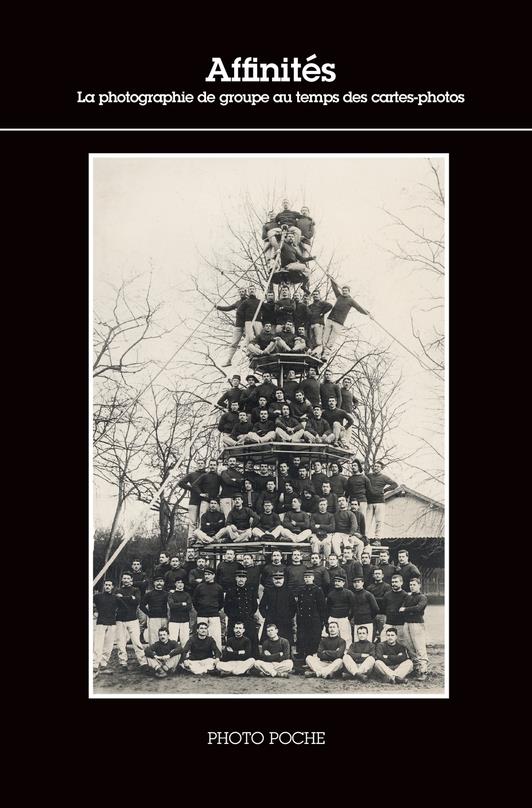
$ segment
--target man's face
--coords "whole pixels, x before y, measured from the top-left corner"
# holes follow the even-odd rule
[[[159,562],[161,565],[164,564],[168,563],[169,559],[169,558],[165,553],[161,553],[159,557]]]
[[[131,575],[127,575],[125,573],[122,577],[122,585],[126,587],[128,587],[132,586],[133,580]]]
[[[260,473],[262,476],[266,476],[268,473],[268,466],[265,464],[261,463],[260,466]]]
[[[414,593],[419,593],[421,589],[421,583],[419,579],[418,578],[414,578],[410,580],[409,587],[411,592]]]
[[[217,465],[215,460],[211,460],[210,462],[209,460],[209,472],[213,473],[217,471],[216,470]]]
[[[290,381],[294,381],[295,379],[295,371],[293,370],[289,370],[288,373],[288,380]]]
[[[195,551],[192,549],[188,549],[186,552],[186,557],[188,561],[190,561],[194,560],[195,556]]]
[[[395,632],[391,631],[387,631],[386,634],[386,640],[390,645],[394,645],[396,642],[396,636]]]
[[[267,293],[266,297],[268,302],[273,302],[275,298],[274,292],[267,292]]]
[[[206,569],[205,572],[205,582],[208,583],[212,583],[214,580],[214,571],[210,569]]]
[[[384,577],[383,571],[377,568],[374,571],[373,576],[375,583],[379,584],[383,581]]]
[[[235,579],[236,581],[236,585],[240,588],[244,587],[246,584],[246,577],[237,575]]]
[[[198,636],[202,639],[206,638],[208,634],[208,628],[206,624],[202,623],[200,624],[199,624],[197,628],[197,632]]]
[[[253,557],[249,554],[244,554],[243,559],[242,557],[242,562],[245,567],[247,567],[251,566],[253,562]]]
[[[278,588],[282,587],[284,583],[284,578],[274,578],[273,581],[274,586]]]
[[[271,501],[267,500],[264,503],[263,508],[265,513],[269,515],[272,511],[273,509],[273,504]]]
[[[235,412],[234,413],[238,412],[239,408],[239,406],[238,402],[231,402],[230,407],[231,412]]]
[[[247,480],[244,480],[244,488],[246,492],[248,492],[252,490],[252,485],[251,481]],[[236,501],[235,499],[235,503],[236,505]]]
[[[237,509],[241,509],[243,506],[243,502],[242,498],[238,497],[235,497],[234,502],[236,510]],[[249,490],[251,489],[246,489]]]
[[[275,482],[272,480],[268,480],[266,483],[266,489],[269,493],[273,493],[275,489]]]
[[[388,564],[389,562],[389,555],[388,551],[381,551],[379,554],[379,559],[381,564]]]
[[[293,498],[292,501],[292,509],[297,512],[298,511],[300,510],[301,504],[298,498]]]
[[[277,401],[281,401],[284,400],[284,394],[283,390],[279,389],[278,388],[275,392],[275,396]]]
[[[353,556],[353,550],[351,547],[347,547],[345,548],[344,549],[344,557],[345,561],[352,560]]]
[[[368,632],[366,628],[364,627],[360,627],[357,629],[357,633],[358,641],[360,642],[364,642],[367,640],[368,636]]]
[[[332,476],[333,475],[335,475],[339,473],[339,468],[338,464],[334,463],[332,463],[330,467]]]
[[[276,640],[278,637],[278,630],[276,626],[269,625],[267,629],[267,635],[269,639]]]
[[[236,623],[234,626],[234,636],[238,638],[241,638],[244,634],[244,627],[242,623]],[[238,579],[237,582],[238,584]]]
[[[227,549],[224,556],[224,560],[229,562],[233,562],[235,558],[235,551],[232,549]]]
[[[316,291],[313,291],[312,296],[314,301],[317,302],[320,300],[320,294],[318,290],[314,290]]]
[[[179,558],[175,557],[173,557],[170,562],[170,565],[172,569],[178,569],[180,566],[180,562]]]
[[[326,370],[324,376],[325,381],[330,382],[332,379],[332,373],[330,370]]]
[[[318,461],[317,460],[314,464],[314,472],[317,473],[321,473],[322,471],[322,464]],[[318,409],[320,408],[316,408],[314,409]]]
[[[263,327],[264,332],[268,334],[271,333],[272,325],[269,323],[265,323]]]
[[[240,382],[240,379],[237,377],[232,377],[230,381],[231,386],[235,388],[239,386]]]
[[[280,552],[275,550],[272,554],[272,563],[277,564],[281,563],[282,556]]]
[[[308,586],[313,584],[314,582],[314,576],[310,574],[305,574],[304,577],[304,584]]]
[[[343,381],[342,379],[342,384],[344,388],[350,388],[352,385],[352,381],[350,378],[346,377],[344,377]]]
[[[282,415],[283,417],[288,418],[290,413],[289,408],[286,404],[286,406],[283,405],[281,409]]]
[[[298,563],[301,561],[301,552],[298,550],[294,550],[292,554],[292,561]]]
[[[353,585],[354,589],[358,591],[362,590],[364,585],[363,580],[357,579],[358,580],[354,580]]]
[[[248,294],[251,296],[255,294],[255,287],[252,285],[251,284],[248,288]]]
[[[280,472],[282,475],[286,475],[288,472],[288,465],[285,463],[281,463],[279,467],[280,471]]]
[[[299,466],[301,462],[301,457],[299,456],[294,456],[292,460],[293,466],[298,467],[300,467]]]
[[[235,457],[230,457],[228,460],[228,468],[234,469],[237,465],[237,461]]]
[[[298,390],[295,394],[295,398],[298,403],[302,403],[304,400],[304,396],[303,392]]]
[[[157,590],[162,590],[163,588],[164,582],[162,579],[158,579],[154,581],[154,588]]]
[[[282,203],[283,209],[284,210],[288,210],[289,208],[289,204],[290,204],[288,199],[283,199]]]
[[[304,338],[305,338],[306,333],[305,328],[304,326],[299,326],[297,330],[298,336]]]
[[[260,396],[258,400],[258,404],[260,409],[264,409],[267,405],[267,401],[266,397],[262,396]],[[251,463],[251,467],[253,467],[253,465],[252,461],[248,461],[249,464],[249,462]]]
[[[209,504],[209,510],[212,512],[214,512],[218,510],[218,504],[216,501],[212,500],[211,500]]]
[[[340,510],[344,510],[347,509],[347,501],[345,497],[341,496],[339,497],[338,498],[338,505]]]
[[[245,288],[241,288],[240,290],[239,288],[239,294],[241,298],[242,299],[246,298],[247,294],[247,290]]]
[[[338,557],[334,554],[331,553],[329,556],[329,566],[332,567],[336,567],[338,564]]]
[[[337,637],[339,633],[338,623],[332,622],[328,625],[329,636],[333,637]],[[336,587],[336,582],[335,585]]]
[[[308,476],[308,471],[306,467],[300,467],[298,473],[300,478],[302,479],[306,479]]]
[[[352,500],[350,504],[351,509],[353,512],[357,512],[359,509],[359,504],[357,500]]]
[[[266,372],[266,373],[263,374],[263,382],[266,383],[271,383],[271,374]]]
[[[284,286],[281,290],[280,294],[281,298],[287,298],[289,295],[288,289],[285,287]]]
[[[312,553],[310,559],[312,565],[315,566],[319,566],[320,561],[320,557],[318,553]]]
[[[316,378],[316,369],[312,367],[310,369],[309,367],[308,376],[311,378]]]
[[[374,472],[377,473],[381,473],[382,471],[382,464],[378,463],[375,463],[373,467]]]
[[[132,569],[136,572],[140,572],[141,568],[141,565],[139,561],[133,561],[132,564]]]
[[[399,564],[404,564],[408,563],[408,556],[405,552],[401,552],[398,554],[398,558]]]
[[[391,586],[394,591],[398,591],[401,589],[402,585],[402,579],[398,577],[394,576],[393,576],[391,580]]]
[[[364,565],[368,565],[370,562],[370,555],[364,552],[361,555],[361,563]]]
[[[168,640],[168,634],[166,630],[165,629],[161,629],[158,633],[159,639],[162,643],[166,644]]]
[[[348,286],[343,286],[341,292],[342,290],[342,295],[347,296],[349,296],[350,292],[350,287]]]
[[[197,560],[197,565],[199,569],[204,569],[206,564],[206,559],[201,557],[200,556]]]
[[[331,484],[327,482],[323,482],[322,485],[322,489],[323,493],[327,496],[329,495],[331,490],[330,485]]]
[[[183,591],[184,589],[184,583],[183,579],[177,579],[174,585],[176,590],[179,591]]]
[[[326,512],[327,508],[327,502],[325,501],[320,501],[318,505],[319,511],[322,514]]]
[[[296,301],[300,302],[303,296],[303,293],[300,288],[294,293],[294,297]]]
[[[107,593],[111,593],[113,589],[113,585],[112,581],[105,581],[104,586],[104,592]]]
[[[301,214],[304,216],[308,216],[309,214],[309,208],[307,207],[302,207],[301,210]]]
[[[259,416],[260,421],[265,423],[268,418],[268,414],[267,410],[261,410]]]
[[[336,399],[331,397],[328,400],[329,409],[335,409],[336,407]]]

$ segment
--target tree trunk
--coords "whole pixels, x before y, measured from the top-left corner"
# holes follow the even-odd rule
[[[109,537],[107,544],[104,560],[104,567],[107,562],[111,554],[113,548],[115,536],[118,530],[119,521],[125,501],[125,498],[120,488],[117,503]],[[105,581],[107,577],[107,572],[103,577],[103,581]]]

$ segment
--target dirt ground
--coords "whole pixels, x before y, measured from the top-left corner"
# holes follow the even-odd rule
[[[114,652],[109,667],[114,671],[113,675],[98,676],[94,681],[94,694],[144,694],[159,695],[180,694],[184,695],[197,694],[213,696],[225,694],[261,696],[265,694],[316,694],[336,696],[349,694],[404,693],[420,693],[435,694],[444,692],[444,657],[443,646],[428,646],[429,672],[426,682],[419,682],[410,678],[404,685],[393,685],[370,679],[366,684],[353,680],[345,681],[341,679],[325,680],[305,677],[300,673],[291,673],[287,679],[269,679],[247,675],[243,677],[228,677],[220,678],[214,675],[194,676],[185,672],[181,672],[163,679],[152,678],[140,670],[134,658],[132,648],[128,648],[130,671],[121,672]]]

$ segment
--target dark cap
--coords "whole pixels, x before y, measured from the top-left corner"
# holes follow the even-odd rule
[[[154,582],[158,580],[163,580],[164,582],[164,576],[159,574],[157,575],[155,575],[153,581],[154,579]]]
[[[315,575],[315,573],[313,569],[307,568],[304,572],[304,577],[308,575],[314,577]]]
[[[362,581],[364,580],[363,576],[354,576],[353,581],[361,580]]]
[[[272,578],[276,578],[278,579],[283,578],[285,577],[285,573],[282,571],[278,571],[274,573],[273,574]]]
[[[242,494],[240,493],[235,493],[233,497],[233,499],[235,499],[239,498],[243,500],[244,498]]]
[[[345,576],[342,574],[335,574],[333,577],[334,580],[340,580],[345,581]]]
[[[209,573],[213,575],[215,575],[215,570],[209,567],[206,567],[204,573],[205,571],[205,574]]]
[[[236,570],[235,577],[246,577],[247,579],[247,571],[243,569]]]
[[[239,381],[241,380],[241,376],[238,374],[232,374],[231,379],[235,379],[235,378],[239,380]]]
[[[247,376],[246,377],[246,381],[250,381],[251,380],[257,383],[258,383],[258,378],[255,376],[251,374]]]

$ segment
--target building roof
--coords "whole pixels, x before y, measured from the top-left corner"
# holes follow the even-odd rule
[[[385,502],[399,496],[410,495],[433,506],[444,510],[444,504],[431,498],[426,495],[412,489],[405,485],[400,485],[395,489],[384,493]]]
[[[404,485],[385,494],[386,508],[381,538],[384,541],[395,538],[442,538],[445,533],[444,514],[445,510],[443,504]]]

